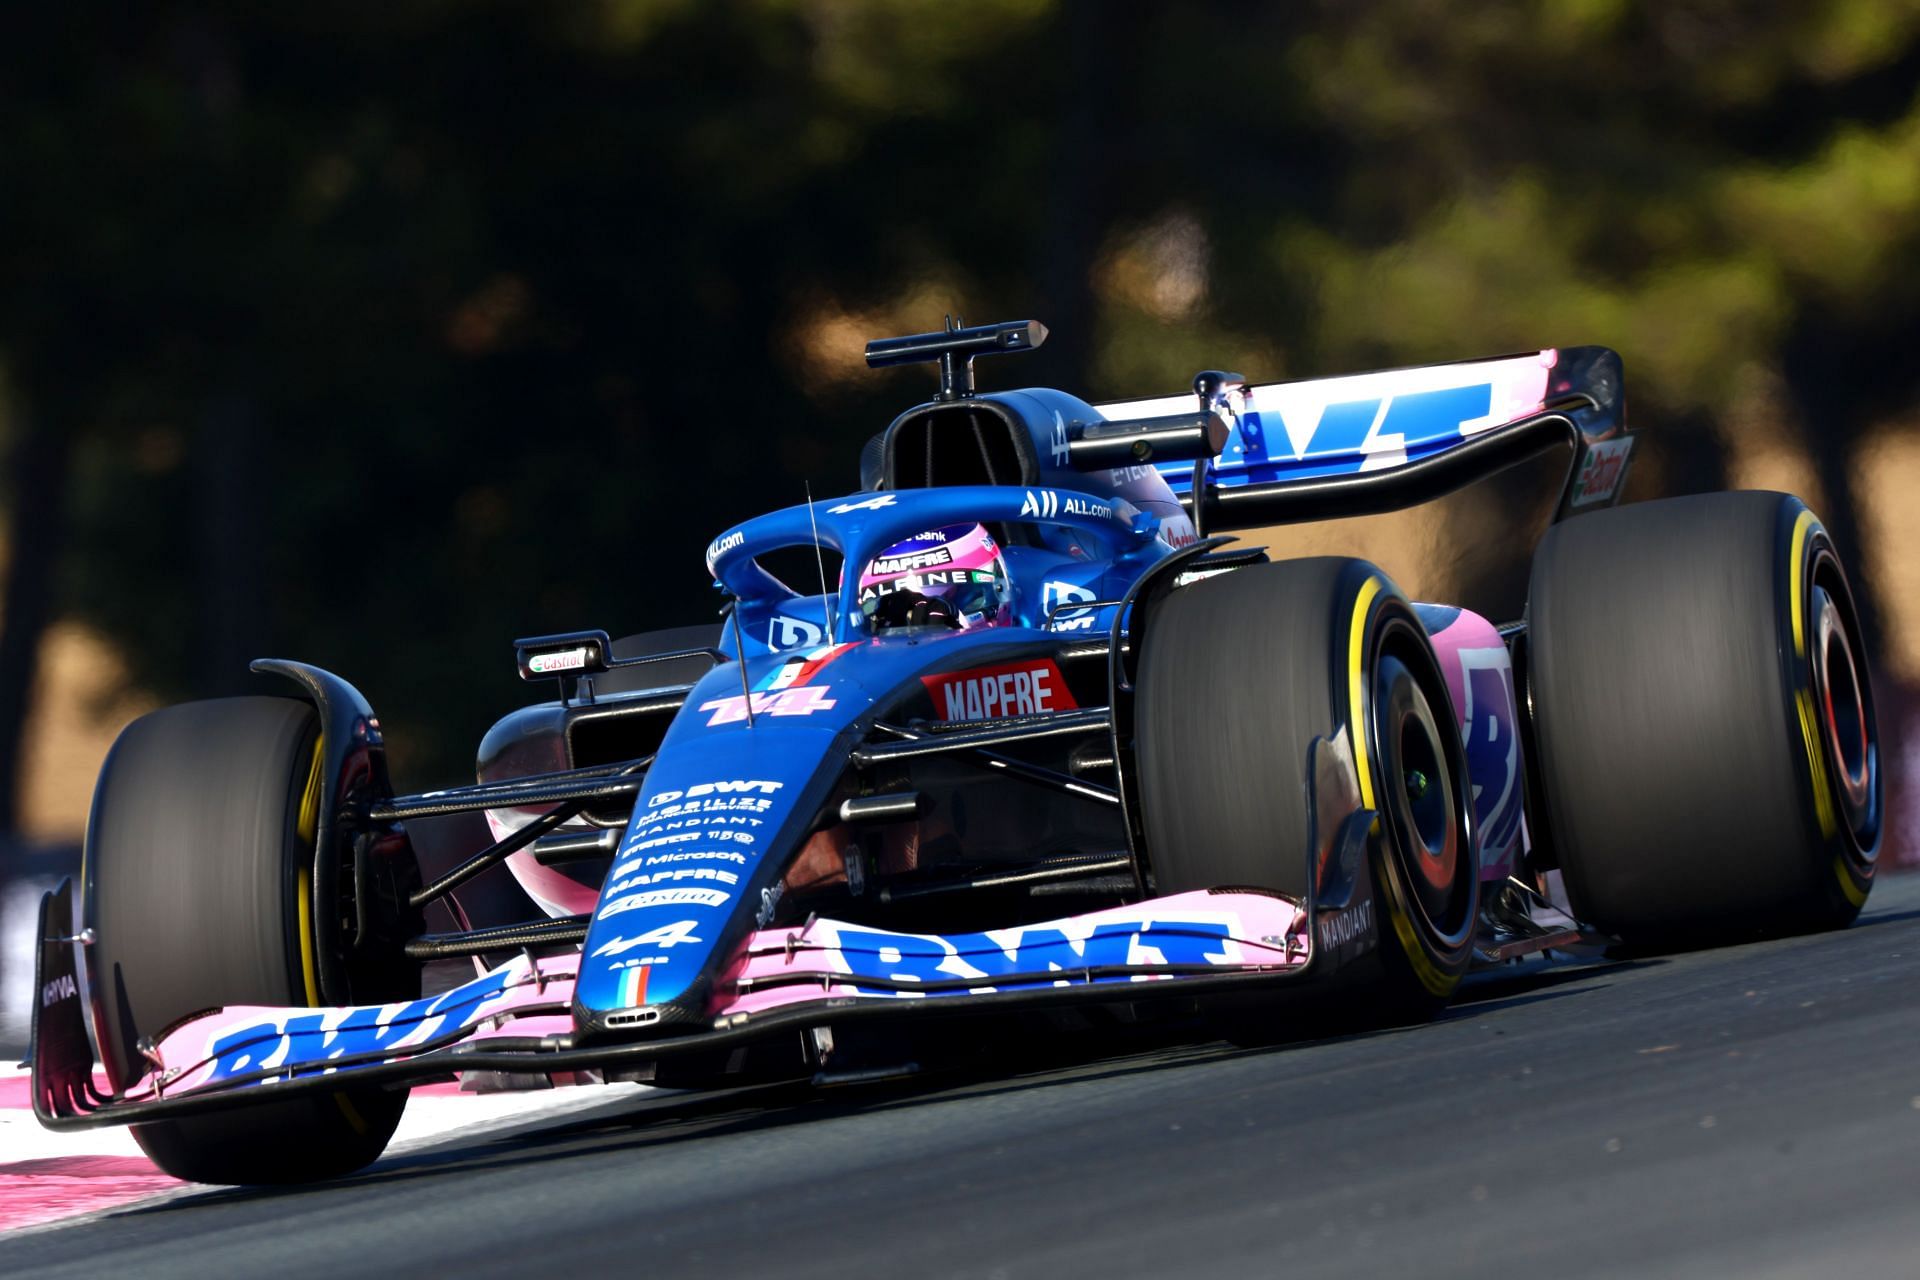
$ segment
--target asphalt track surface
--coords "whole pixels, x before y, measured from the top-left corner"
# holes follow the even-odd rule
[[[1436,1024],[1245,1051],[1217,1043],[1155,1048],[856,1092],[639,1096],[550,1129],[388,1160],[356,1179],[284,1192],[207,1191],[81,1223],[0,1238],[0,1276],[523,1276],[549,1274],[732,1277],[1189,1275],[1204,1268],[1241,1276],[1390,1275],[1920,1275],[1920,875],[1882,883],[1852,930],[1630,964],[1568,966],[1480,983]]]

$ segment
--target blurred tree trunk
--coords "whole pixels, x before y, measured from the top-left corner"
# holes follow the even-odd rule
[[[1103,222],[1102,212],[1110,180],[1114,86],[1122,81],[1114,63],[1120,28],[1138,21],[1128,10],[1098,4],[1098,0],[1065,0],[1060,23],[1067,61],[1055,164],[1049,181],[1046,232],[1037,239],[1042,258],[1037,273],[1045,310],[1041,318],[1049,329],[1048,353],[1060,385],[1077,394],[1088,395],[1095,335],[1092,278]]]
[[[247,395],[227,394],[215,398],[206,408],[194,439],[199,635],[192,678],[195,691],[208,696],[247,693],[252,682],[246,665],[261,652],[266,640],[263,499],[255,401]]]
[[[23,735],[31,704],[41,641],[54,612],[55,580],[66,522],[72,434],[41,420],[22,417],[7,466],[14,498],[8,518],[8,567],[0,618],[0,837],[13,835],[19,828]]]
[[[1809,316],[1785,345],[1783,371],[1792,405],[1823,493],[1825,509],[1816,513],[1832,537],[1847,568],[1870,664],[1878,669],[1884,657],[1881,612],[1874,585],[1878,577],[1867,562],[1871,550],[1860,521],[1851,465],[1876,402],[1886,398],[1873,384],[1899,371],[1898,381],[1905,383],[1905,368],[1897,351],[1871,351],[1822,317]]]

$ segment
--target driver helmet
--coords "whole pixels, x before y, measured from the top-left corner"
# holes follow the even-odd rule
[[[891,546],[865,566],[858,585],[861,608],[873,630],[932,625],[964,630],[1008,624],[1013,620],[1012,584],[996,542],[981,524],[956,524],[920,533]]]

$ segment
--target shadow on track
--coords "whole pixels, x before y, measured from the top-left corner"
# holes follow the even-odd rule
[[[1302,1019],[1300,1033],[1259,1047],[1242,1047],[1212,1038],[1194,1018],[1100,1026],[1049,1036],[1006,1035],[967,1060],[898,1080],[818,1088],[804,1081],[765,1084],[708,1092],[664,1091],[634,1099],[631,1105],[497,1136],[480,1135],[469,1143],[385,1158],[362,1173],[333,1181],[286,1187],[218,1188],[127,1210],[127,1217],[167,1215],[217,1206],[341,1192],[479,1172],[537,1168],[557,1160],[661,1148],[749,1132],[770,1132],[815,1121],[928,1106],[947,1101],[1008,1096],[1072,1084],[1119,1080],[1191,1065],[1421,1033],[1422,1026],[1377,1026],[1334,1017]],[[1436,1022],[1450,1025],[1486,1014],[1606,990],[1611,974],[1662,964],[1659,959],[1550,965],[1515,973],[1490,973],[1472,980]]]

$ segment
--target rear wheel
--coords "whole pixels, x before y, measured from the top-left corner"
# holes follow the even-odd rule
[[[123,1089],[148,1071],[142,1045],[188,1015],[230,1005],[304,1007],[319,1004],[315,965],[316,912],[310,885],[320,784],[319,735],[315,714],[307,703],[268,696],[185,703],[135,720],[114,743],[96,788],[85,853],[89,921],[95,929],[94,971],[100,986],[100,1048],[111,1083]],[[183,1179],[219,1183],[272,1183],[317,1179],[352,1171],[377,1159],[399,1121],[407,1093],[363,1086],[190,1118],[133,1126],[136,1140],[161,1169]]]
[[[1529,601],[1530,690],[1550,839],[1577,914],[1638,949],[1649,950],[1843,926],[1857,915],[1872,884],[1880,836],[1881,798],[1876,723],[1857,619],[1840,560],[1824,529],[1799,500],[1776,492],[1703,494],[1600,512],[1552,528],[1535,555]]]
[[[1141,651],[1136,721],[1141,823],[1158,894],[1228,886],[1257,887],[1305,900],[1310,858],[1308,763],[1312,740],[1347,730],[1360,776],[1362,804],[1378,812],[1371,851],[1380,946],[1347,972],[1365,994],[1345,993],[1342,1003],[1374,1022],[1429,1017],[1450,996],[1469,963],[1478,902],[1478,863],[1464,754],[1445,685],[1427,637],[1405,599],[1377,568],[1358,560],[1323,558],[1253,566],[1174,590],[1150,615]],[[1267,1039],[1275,1025],[1270,1010],[1242,1010],[1225,1025],[1235,1039]]]

